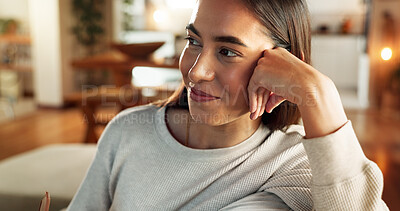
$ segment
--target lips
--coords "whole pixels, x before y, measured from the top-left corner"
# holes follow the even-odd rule
[[[220,98],[209,94],[197,89],[193,88],[191,88],[190,91],[190,98],[195,101],[198,102],[204,102],[216,100],[220,99]]]

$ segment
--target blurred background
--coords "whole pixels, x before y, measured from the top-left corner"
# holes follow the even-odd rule
[[[55,194],[54,209],[65,207],[78,187],[92,158],[97,140],[109,120],[122,109],[140,105],[167,97],[179,86],[178,58],[185,44],[185,27],[189,20],[195,0],[0,0],[0,210],[22,210],[34,206],[46,189]],[[400,210],[400,116],[400,7],[400,0],[308,0],[312,26],[312,65],[331,78],[337,86],[348,117],[352,122],[366,156],[378,164],[383,172],[385,179],[384,199],[391,210]]]

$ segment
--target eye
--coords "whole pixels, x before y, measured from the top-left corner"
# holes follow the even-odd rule
[[[188,40],[189,44],[192,45],[197,46],[201,46],[201,45],[197,40],[192,38],[193,37],[187,37],[184,39]]]
[[[230,50],[226,49],[221,49],[219,53],[227,57],[234,57],[239,56],[238,54]]]

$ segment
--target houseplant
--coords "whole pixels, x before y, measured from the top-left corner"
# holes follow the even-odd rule
[[[103,0],[72,0],[73,12],[77,20],[75,25],[72,29],[72,31],[75,36],[77,41],[87,49],[87,55],[94,55],[94,47],[99,41],[101,37],[104,33],[104,29],[102,24],[103,14],[101,8],[104,2]]]

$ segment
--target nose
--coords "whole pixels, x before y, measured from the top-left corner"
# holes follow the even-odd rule
[[[190,81],[197,83],[214,80],[215,76],[215,72],[213,70],[214,62],[212,56],[208,54],[204,53],[200,53],[197,57],[196,60],[193,65],[189,71],[188,76]]]

